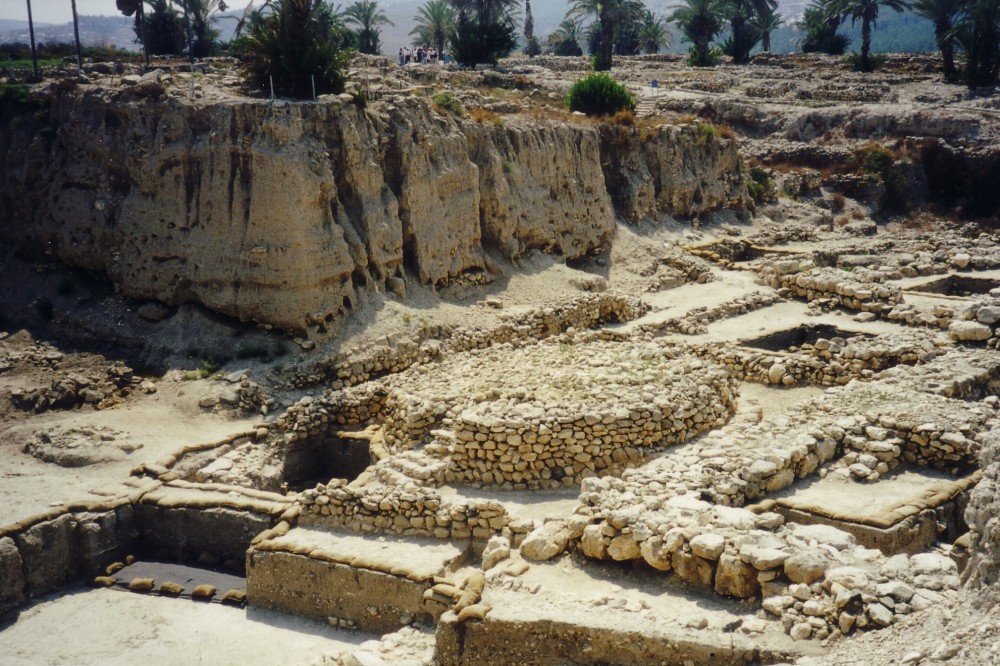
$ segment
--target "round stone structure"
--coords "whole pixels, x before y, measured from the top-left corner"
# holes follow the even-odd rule
[[[572,485],[589,476],[612,473],[641,462],[654,449],[685,441],[706,430],[721,426],[735,410],[738,382],[723,367],[684,354],[676,347],[655,342],[637,344],[603,341],[573,342],[562,339],[521,346],[500,345],[401,373],[386,380],[387,395],[381,415],[388,449],[398,451],[423,446],[428,454],[448,458],[444,480],[450,483],[525,488],[551,488]]]

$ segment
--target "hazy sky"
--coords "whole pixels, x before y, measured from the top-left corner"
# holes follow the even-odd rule
[[[41,23],[63,23],[72,21],[71,0],[32,0],[32,13],[35,21]],[[118,13],[115,4],[115,0],[76,0],[78,14],[85,15],[114,15]],[[0,19],[27,20],[27,0],[0,0]]]

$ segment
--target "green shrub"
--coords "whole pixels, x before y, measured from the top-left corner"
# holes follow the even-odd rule
[[[860,54],[856,53],[852,53],[846,56],[846,60],[852,71],[859,72],[872,72],[882,67],[886,61],[886,57],[882,55],[870,54],[868,60],[868,66],[866,67]]]
[[[707,51],[703,60],[699,51],[694,46],[690,46],[688,53],[687,64],[692,67],[713,67],[719,64],[722,58],[723,53],[721,49],[717,48],[712,48]]]
[[[344,70],[350,57],[349,39],[339,25],[330,7],[320,0],[275,0],[252,12],[245,34],[233,42],[232,51],[242,59],[245,77],[250,85],[269,94],[272,83],[276,95],[302,99],[311,98],[314,81],[316,94],[341,93],[344,88]]]
[[[750,178],[747,184],[749,193],[755,204],[760,205],[766,201],[774,200],[776,194],[774,183],[769,173],[764,169],[758,166],[751,168],[749,173]]]
[[[220,362],[210,356],[201,360],[197,372],[199,378],[205,378],[210,376],[219,370]]]
[[[862,172],[874,179],[883,185],[884,191],[879,206],[881,210],[893,211],[907,214],[911,212],[913,207],[910,191],[904,171],[896,162],[894,154],[887,148],[877,145],[871,145],[862,149],[854,155]]]
[[[432,100],[436,107],[440,109],[454,114],[460,116],[464,116],[466,112],[462,104],[449,92],[441,92],[433,96]]]
[[[610,76],[603,73],[594,73],[576,82],[571,88],[567,96],[567,105],[570,110],[582,112],[589,116],[598,115],[611,115],[623,110],[635,111],[636,101],[623,85],[619,83]]]
[[[0,119],[13,124],[33,119],[40,120],[44,119],[48,109],[48,104],[37,96],[32,96],[27,86],[19,84],[0,84]]]
[[[883,173],[893,165],[894,160],[892,155],[886,148],[879,146],[873,146],[866,149],[861,155],[861,167],[865,173],[872,176],[881,177]]]

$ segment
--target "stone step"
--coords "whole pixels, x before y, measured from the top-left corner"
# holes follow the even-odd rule
[[[795,641],[785,634],[781,624],[757,618],[754,609],[729,599],[707,599],[680,586],[664,585],[655,572],[604,567],[580,569],[568,562],[553,564],[533,563],[526,572],[514,578],[505,573],[488,573],[480,608],[487,609],[482,621],[468,622],[453,612],[444,613],[437,627],[435,659],[442,666],[471,666],[477,664],[632,664],[640,666],[694,663],[746,664],[791,661],[805,655],[818,656],[827,652],[817,641]]]
[[[433,623],[447,606],[431,598],[430,589],[450,576],[469,556],[468,546],[439,540],[368,535],[332,531],[316,527],[296,527],[283,535],[264,540],[250,549],[247,555],[247,600],[249,604],[328,622],[334,625],[382,633],[393,631],[412,622]]]

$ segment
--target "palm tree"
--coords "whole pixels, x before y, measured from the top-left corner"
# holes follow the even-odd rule
[[[446,0],[429,0],[419,8],[415,16],[416,25],[409,34],[416,37],[421,43],[434,44],[439,54],[443,51],[446,39],[454,24],[454,13]]]
[[[954,31],[955,40],[966,54],[965,81],[969,88],[992,85],[1000,79],[1000,0],[968,0],[964,8],[964,12]]]
[[[516,20],[520,9],[520,0],[448,0],[455,12],[455,26],[449,36],[452,53],[458,63],[468,66],[484,63],[496,63],[498,59],[510,53],[517,44]]]
[[[723,13],[730,23],[730,36],[724,47],[724,51],[732,57],[734,62],[740,64],[748,62],[750,53],[762,36],[761,32],[754,25],[756,18],[769,12],[774,12],[777,6],[777,0],[726,0],[723,4]]]
[[[181,4],[187,11],[189,16],[192,34],[192,42],[191,47],[193,56],[200,58],[212,55],[219,32],[211,27],[211,14],[219,10],[224,11],[224,2],[220,0],[181,0]]]
[[[957,80],[957,72],[954,62],[955,37],[953,33],[956,22],[963,9],[963,0],[915,0],[912,5],[913,12],[931,21],[934,27],[935,40],[942,54],[945,80],[950,82]]]
[[[580,22],[571,18],[565,18],[557,29],[548,36],[546,43],[549,47],[552,54],[559,56],[579,56],[583,54],[582,49],[579,44],[580,30],[581,29]]]
[[[761,37],[762,52],[770,52],[770,38],[771,32],[779,28],[783,23],[783,19],[781,15],[777,13],[776,8],[769,8],[765,12],[757,14],[751,23],[752,27],[760,33]]]
[[[692,45],[689,61],[692,65],[702,67],[711,65],[709,46],[711,42],[723,30],[722,15],[722,8],[720,0],[685,0],[684,4],[676,8],[671,15],[669,20],[679,26],[686,38]]]
[[[144,13],[142,17],[142,25],[135,26],[141,37],[145,32],[146,52],[152,55],[178,54],[182,51],[185,40],[183,24],[176,10],[167,0],[149,0],[151,9],[148,15]]]
[[[798,45],[804,53],[822,52],[832,55],[843,55],[851,41],[848,35],[838,32],[841,24],[841,16],[829,12],[829,5],[836,0],[813,0],[811,4],[805,8],[802,20],[795,26],[805,33]]]
[[[345,10],[344,14],[346,22],[357,27],[358,47],[359,52],[369,54],[379,54],[381,49],[380,38],[381,31],[379,26],[386,25],[394,25],[388,18],[384,12],[378,8],[377,0],[357,0]]]
[[[871,39],[871,31],[877,20],[880,8],[885,7],[900,13],[909,7],[906,0],[834,0],[831,4],[829,12],[845,18],[850,18],[853,26],[860,20],[862,24],[862,33],[861,56],[859,67],[860,71],[869,72],[872,68],[870,59]]]
[[[464,13],[470,17],[476,17],[479,23],[483,25],[493,24],[510,19],[518,12],[521,0],[449,0],[451,5],[457,13]]]
[[[660,48],[668,47],[670,43],[670,37],[666,19],[664,17],[655,15],[651,11],[646,10],[643,15],[638,35],[642,47],[647,54],[654,54],[659,52]]]
[[[634,18],[641,15],[645,8],[640,0],[572,0],[568,17],[581,18],[588,16],[595,17],[600,27],[599,52],[594,54],[594,62],[593,66],[595,71],[607,71],[611,69],[616,25],[631,23]]]

